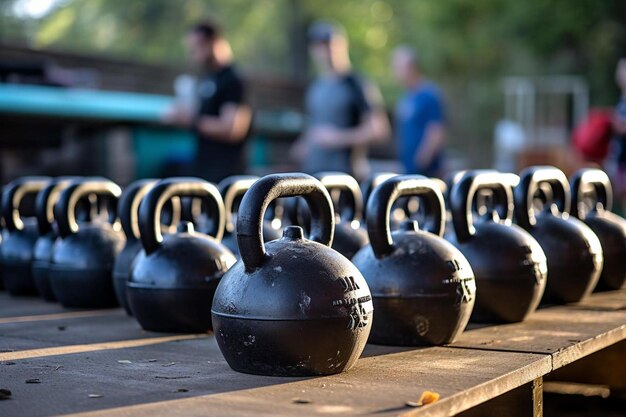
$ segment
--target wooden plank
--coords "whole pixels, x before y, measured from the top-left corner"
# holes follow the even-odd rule
[[[205,335],[192,335],[183,335],[167,336],[118,341],[87,344],[76,344],[65,346],[51,347],[5,352],[0,352],[0,362],[14,361],[35,358],[42,358],[52,356],[68,355],[80,353],[88,353],[103,350],[112,350],[129,348],[191,339],[206,337]]]
[[[550,371],[550,359],[543,355],[451,349],[443,347],[418,349],[368,346],[364,356],[350,372],[323,378],[282,378],[247,375],[232,371],[223,359],[213,336],[188,339],[184,336],[169,340],[167,336],[142,331],[133,319],[121,313],[107,316],[2,324],[0,328],[0,346],[10,346],[12,351],[0,354],[0,386],[13,392],[12,401],[0,401],[0,413],[3,417],[18,416],[45,416],[73,413],[93,413],[103,415],[134,415],[167,416],[179,413],[187,416],[212,414],[235,415],[350,414],[396,415],[403,412],[432,415],[448,415],[460,412],[532,381]],[[407,408],[405,402],[417,400],[424,390],[436,391],[442,396],[439,401],[421,409]],[[59,331],[59,323],[69,323],[65,330]],[[38,384],[25,383],[29,379],[40,379]],[[89,394],[103,395],[98,398],[89,398]],[[158,336],[167,338],[155,342]]]
[[[541,309],[523,323],[475,328],[464,333],[450,346],[454,347],[502,351],[521,352],[552,355],[554,370],[620,341],[626,339],[626,310],[609,311],[577,309],[565,306]]]
[[[543,378],[537,378],[537,379],[500,396],[490,400],[471,409],[457,415],[457,417],[499,417],[503,416],[512,417],[539,417],[543,416]]]
[[[614,305],[616,295],[607,293],[593,299],[588,308],[567,306],[544,309],[535,314],[525,323],[477,328],[467,332],[451,347],[421,348],[398,348],[369,345],[354,369],[344,374],[320,378],[274,378],[241,374],[230,370],[221,355],[213,337],[185,340],[164,339],[155,344],[149,341],[159,335],[142,331],[135,321],[121,313],[76,319],[60,318],[0,324],[0,346],[12,345],[11,359],[0,363],[0,387],[13,390],[13,400],[0,402],[0,415],[9,417],[15,415],[43,416],[73,413],[77,415],[96,416],[227,415],[313,415],[339,413],[350,415],[454,415],[507,393],[513,398],[535,381],[533,405],[538,402],[536,381],[552,370],[577,360],[626,338],[626,311],[619,309],[603,309],[602,305]],[[406,401],[416,401],[424,390],[439,392],[440,401],[422,408],[407,408]],[[40,378],[41,384],[25,384],[26,379]],[[97,394],[103,397],[89,398],[89,394]],[[34,355],[32,349],[43,349]]]
[[[49,303],[42,300],[41,298],[33,296],[23,296],[17,297],[11,296],[5,291],[0,291],[0,317],[4,318],[7,317],[31,315],[36,315],[60,313],[66,312],[69,310],[63,308],[59,303]]]
[[[611,398],[619,396],[626,400],[626,339],[609,347],[588,356],[582,359],[559,369],[550,374],[547,378],[552,381],[563,381],[608,386],[610,389]]]
[[[11,324],[31,322],[44,321],[67,319],[81,318],[108,315],[112,314],[112,310],[88,310],[86,311],[81,311],[57,313],[34,315],[6,317],[0,317],[0,325],[5,324]],[[118,312],[113,309],[113,313]]]
[[[15,341],[26,340],[32,341],[28,349],[69,345],[88,344],[121,341],[162,336],[165,334],[143,331],[135,320],[125,315],[122,310],[114,310],[107,314],[91,315],[79,318],[72,316],[46,316],[44,320],[21,322],[0,323],[0,348],[11,350],[19,350],[12,346]]]
[[[440,348],[419,349],[383,354],[371,351],[349,372],[329,377],[304,379],[267,377],[240,374],[230,370],[218,352],[214,337],[202,340],[191,340],[119,350],[108,350],[49,358],[35,358],[2,369],[2,375],[15,383],[7,387],[14,392],[14,401],[0,403],[0,414],[6,417],[17,415],[41,416],[72,413],[88,416],[160,416],[183,415],[187,416],[224,415],[240,416],[253,415],[322,415],[333,413],[352,415],[395,415],[408,411],[412,415],[442,416],[455,414],[531,381],[548,372],[550,365],[547,357],[539,355]],[[438,402],[419,409],[406,408],[405,401],[416,401],[424,390],[436,391],[442,396]],[[23,384],[25,378],[41,378],[41,384]],[[103,395],[97,399],[88,398],[89,394]],[[177,392],[180,388],[188,392]]]
[[[604,310],[609,311],[622,310],[626,310],[626,288],[620,290],[595,293],[581,302],[576,304],[572,304],[567,307],[586,310]]]

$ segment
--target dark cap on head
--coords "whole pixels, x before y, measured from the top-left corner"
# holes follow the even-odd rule
[[[317,21],[310,25],[307,32],[307,35],[309,42],[329,42],[333,37],[338,36],[345,36],[345,31],[343,27],[338,24],[328,21]]]
[[[220,26],[216,23],[210,20],[206,20],[196,24],[190,28],[190,32],[195,33],[202,35],[205,39],[215,39],[221,37],[222,32]]]

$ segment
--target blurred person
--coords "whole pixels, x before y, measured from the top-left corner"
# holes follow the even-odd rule
[[[445,115],[441,96],[436,85],[432,82],[424,78],[416,53],[409,46],[400,46],[393,50],[391,64],[393,73],[405,89],[396,106],[395,115],[395,131],[397,142],[398,156],[406,174],[419,174],[431,177],[440,177],[443,171],[445,140]]]
[[[219,26],[211,22],[202,22],[192,27],[185,36],[184,42],[190,58],[202,73],[195,88],[196,102],[195,107],[178,103],[164,115],[164,121],[169,124],[192,129],[197,136],[197,151],[194,163],[194,174],[211,182],[217,182],[228,176],[246,172],[246,165],[244,144],[250,130],[251,118],[251,109],[245,103],[245,83],[234,66],[232,51]]]
[[[389,123],[383,107],[382,98],[376,86],[366,82],[353,71],[349,56],[348,40],[343,29],[338,25],[328,22],[316,22],[308,30],[309,53],[318,72],[317,78],[310,84],[306,93],[305,103],[307,118],[307,127],[292,148],[292,155],[301,165],[301,169],[308,173],[316,173],[322,171],[342,171],[361,178],[367,174],[367,163],[366,158],[368,145],[385,141],[389,135]]]
[[[621,93],[620,98],[614,112],[613,119],[614,143],[616,150],[615,156],[617,167],[617,177],[616,186],[618,195],[616,200],[621,203],[623,210],[624,206],[626,193],[626,58],[621,58],[618,62],[616,70],[616,81]]]

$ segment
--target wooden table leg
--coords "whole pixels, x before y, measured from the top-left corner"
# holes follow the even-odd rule
[[[554,381],[583,383],[608,386],[611,391],[611,396],[626,398],[626,341],[621,341],[586,357],[554,371],[546,377],[546,380]]]
[[[471,409],[457,415],[457,417],[499,417],[503,416],[512,417],[543,417],[543,379],[540,377],[535,380],[498,397],[481,404]]]

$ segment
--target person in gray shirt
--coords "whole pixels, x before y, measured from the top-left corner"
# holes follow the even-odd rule
[[[308,33],[310,54],[319,72],[319,76],[311,83],[307,91],[305,104],[307,116],[307,127],[292,148],[292,157],[299,163],[302,170],[312,174],[323,171],[341,171],[360,177],[366,175],[367,166],[366,159],[368,145],[382,142],[388,139],[390,130],[387,116],[384,110],[380,93],[374,85],[366,82],[359,76],[353,72],[349,58],[347,38],[342,28],[329,22],[317,22],[310,27]]]

